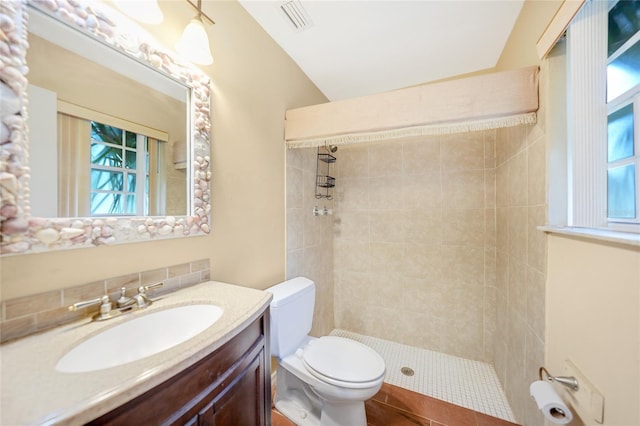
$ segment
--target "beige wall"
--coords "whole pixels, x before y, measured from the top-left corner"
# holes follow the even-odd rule
[[[540,60],[537,55],[536,47],[536,43],[564,0],[525,0],[523,7],[497,64],[495,69],[499,71],[518,68],[538,64]]]
[[[292,61],[235,1],[205,2],[204,8],[217,22],[209,30],[215,64],[201,68],[212,77],[212,110],[213,232],[208,236],[38,254],[3,257],[0,261],[2,283],[0,296],[2,300],[90,282],[116,276],[209,258],[212,278],[256,288],[264,288],[285,278],[285,150],[283,140],[284,111],[289,108],[324,102],[325,98]],[[173,46],[185,24],[193,16],[193,9],[183,2],[160,1],[166,21],[155,30],[167,46]]]
[[[640,248],[571,238],[552,234],[549,239],[549,256],[546,306],[547,312],[547,367],[552,374],[563,374],[565,360],[571,360],[604,396],[604,425],[638,425],[640,421]],[[585,424],[596,424],[590,417],[581,416]],[[572,424],[583,424],[577,421]]]

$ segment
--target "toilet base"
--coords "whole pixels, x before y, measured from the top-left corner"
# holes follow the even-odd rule
[[[321,398],[314,388],[279,364],[276,374],[276,393],[274,405],[279,412],[299,426],[367,426],[364,400],[340,400]]]
[[[323,426],[343,426],[347,425],[360,426],[366,426],[367,424],[364,401],[353,401],[342,403],[331,403],[326,401],[321,414],[320,425]]]
[[[279,412],[293,422],[298,426],[320,426],[320,422],[322,403],[317,395],[311,390],[310,386],[289,372],[281,366],[278,366],[276,373],[276,391],[274,405]]]

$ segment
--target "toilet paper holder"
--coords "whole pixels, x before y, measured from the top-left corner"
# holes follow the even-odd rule
[[[567,387],[574,391],[579,391],[579,385],[578,381],[575,376],[552,376],[545,367],[540,367],[539,374],[540,380],[546,380],[550,382],[555,382]]]

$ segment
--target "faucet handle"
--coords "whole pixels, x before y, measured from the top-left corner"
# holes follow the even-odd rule
[[[153,289],[164,286],[164,282],[160,282],[154,284],[143,286],[138,287],[138,295],[134,296],[134,300],[135,299],[139,308],[147,307],[152,304],[152,300],[147,297],[147,291]]]
[[[141,295],[145,295],[148,290],[152,290],[164,286],[164,282],[158,282],[160,283],[150,284],[152,285],[140,286],[138,289],[138,293]]]
[[[68,311],[75,311],[93,305],[100,304],[100,312],[93,317],[97,321],[108,319],[118,315],[121,312],[117,311],[112,311],[112,305],[110,301],[109,296],[105,295],[102,297],[85,301],[78,302],[68,307]]]
[[[101,304],[101,308],[103,304],[110,304],[109,299],[107,295],[106,295],[98,298],[85,301],[78,302],[72,305],[68,306],[68,310],[70,311],[74,311],[90,306],[98,304]]]

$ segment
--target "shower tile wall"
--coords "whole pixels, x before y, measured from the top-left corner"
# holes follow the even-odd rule
[[[544,364],[544,353],[546,257],[546,235],[535,228],[546,223],[546,138],[544,131],[543,114],[539,111],[539,123],[534,126],[525,126],[499,130],[497,134],[497,193],[497,224],[497,325],[495,343],[495,369],[504,388],[515,416],[519,423],[530,425],[544,424],[543,418],[529,394],[529,384],[538,378],[538,368]]]
[[[317,151],[315,147],[307,149],[291,149],[286,151],[286,186],[286,206],[287,222],[286,226],[287,240],[287,279],[302,275],[312,279],[316,285],[316,299],[312,335],[327,335],[334,327],[333,233],[333,215],[313,216],[313,207],[334,209],[334,201],[315,198],[316,165]],[[340,151],[334,155],[339,158]]]
[[[495,216],[495,130],[465,134],[428,137],[412,140],[340,147],[337,169],[335,232],[334,238],[335,304],[336,327],[363,334],[476,360],[493,362],[496,309],[495,252],[496,237]]]

